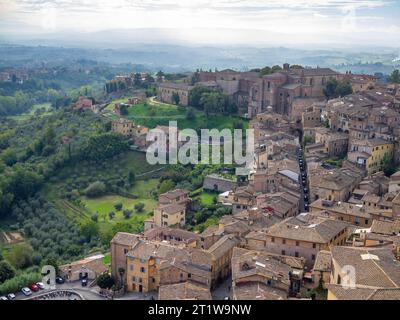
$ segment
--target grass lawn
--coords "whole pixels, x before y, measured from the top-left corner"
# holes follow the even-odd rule
[[[113,225],[119,222],[127,222],[134,227],[138,227],[147,219],[154,208],[157,204],[156,200],[150,199],[131,199],[115,195],[110,195],[99,198],[91,199],[82,196],[81,200],[87,210],[93,214],[98,213],[98,222],[100,233],[110,229]],[[138,203],[144,203],[145,205],[144,211],[141,213],[136,213],[133,206]],[[123,212],[126,208],[134,211],[130,218],[125,219]],[[114,205],[119,202],[122,203],[123,207],[121,211],[116,211]],[[114,218],[110,219],[108,215],[111,211],[115,212]]]
[[[28,111],[22,114],[17,115],[8,117],[9,118],[18,121],[23,121],[28,119],[35,114],[36,111],[42,109],[47,110],[41,115],[48,115],[49,113],[49,109],[51,108],[51,104],[49,103],[44,103],[42,104],[37,104],[33,105],[31,109]]]
[[[144,203],[145,205],[144,212],[152,212],[152,211],[156,205],[156,201],[152,199],[146,199],[142,198],[134,199],[127,198],[116,195],[109,195],[98,198],[88,198],[85,196],[81,198],[81,200],[85,206],[90,212],[99,214],[99,221],[102,221],[105,216],[108,220],[108,213],[113,211],[117,214],[113,220],[119,217],[123,219],[122,211],[126,209],[134,210],[134,206],[138,203]],[[123,207],[121,212],[117,212],[114,206],[117,203],[122,203]]]
[[[205,191],[203,191],[198,198],[199,198],[200,202],[205,205],[210,205],[214,203],[213,201],[214,197],[218,197],[218,193],[211,192]]]
[[[129,190],[129,192],[140,198],[151,198],[151,191],[156,190],[159,182],[158,179],[150,179],[146,180],[140,180],[136,181],[134,186]]]
[[[148,102],[132,106],[128,110],[128,115],[123,117],[133,120],[138,124],[151,128],[153,128],[159,125],[168,125],[170,121],[177,121],[178,127],[180,129],[190,128],[193,129],[211,129],[215,128],[219,130],[226,129],[233,129],[235,122],[239,121],[243,122],[244,128],[248,129],[248,121],[235,116],[223,115],[211,115],[207,118],[203,112],[191,107],[184,107],[158,102],[151,98],[146,100]],[[106,109],[108,111],[107,116],[113,119],[117,119],[119,117],[111,113],[114,103],[127,102],[128,98],[122,98],[114,101],[107,106]],[[187,119],[186,117],[188,110],[191,110],[195,116],[193,119]]]
[[[55,204],[58,210],[70,219],[80,223],[91,221],[91,215],[98,213],[98,223],[101,231],[109,231],[114,224],[121,221],[128,222],[133,226],[140,226],[143,222],[153,210],[156,205],[156,201],[152,197],[151,192],[157,189],[159,172],[142,175],[144,173],[158,169],[163,167],[148,164],[143,153],[132,151],[126,153],[99,165],[82,162],[80,166],[68,167],[62,169],[53,182],[49,182],[43,187],[42,192],[47,199]],[[81,204],[64,199],[63,195],[67,189],[72,187],[83,191],[87,182],[100,179],[109,179],[126,175],[131,168],[135,173],[138,178],[133,186],[125,191],[138,197],[138,199],[133,199],[124,197],[117,195],[108,195],[103,197],[90,199],[83,196],[79,196]],[[122,211],[116,212],[114,206],[116,202],[121,202],[124,209],[134,210],[134,205],[138,203],[144,203],[145,207],[143,213],[136,213],[135,211],[129,219],[125,219]],[[108,215],[112,210],[117,214],[111,221]],[[85,180],[83,184],[79,181]]]

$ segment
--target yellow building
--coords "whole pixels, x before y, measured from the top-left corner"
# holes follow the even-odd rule
[[[367,140],[352,140],[350,144],[350,151],[348,154],[348,160],[367,171],[368,175],[371,175],[377,172],[382,171],[385,160],[390,162],[393,158],[394,148],[393,142],[388,141],[381,139],[371,139]]]
[[[176,203],[161,205],[157,206],[154,210],[154,221],[156,226],[161,227],[178,226],[183,227],[185,224],[186,207],[184,205]]]

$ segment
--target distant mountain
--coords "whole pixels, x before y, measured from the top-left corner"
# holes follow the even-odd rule
[[[76,47],[73,43],[67,44],[58,40],[32,40],[21,45],[11,45],[3,42],[0,46],[0,66],[10,65],[28,65],[45,63],[55,65],[59,65],[69,61],[84,59],[102,62],[110,64],[127,64],[140,65],[142,69],[152,71],[179,72],[200,69],[207,70],[216,68],[220,69],[231,68],[244,71],[254,68],[277,64],[281,65],[286,62],[308,66],[320,66],[329,67],[342,71],[350,70],[360,72],[364,70],[369,73],[381,72],[388,73],[398,64],[398,51],[394,49],[368,50],[359,51],[353,50],[301,49],[281,47],[258,47],[222,45],[216,46],[192,46],[165,44],[143,43],[130,43],[128,38],[125,46],[117,47],[107,43],[118,31],[114,30],[111,34],[105,33],[93,33],[91,39],[87,41],[77,40]],[[105,39],[103,43],[96,45],[90,43],[98,43],[101,38]],[[154,35],[154,37],[162,37],[162,35]],[[70,40],[74,37],[65,36]]]

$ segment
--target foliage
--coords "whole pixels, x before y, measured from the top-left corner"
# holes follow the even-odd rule
[[[172,96],[171,99],[172,97],[172,101],[175,105],[179,105],[180,101],[180,98],[178,93],[174,92],[173,92]]]
[[[335,79],[329,79],[324,90],[324,93],[327,98],[327,99],[331,99],[345,96],[353,93],[353,90],[351,85],[350,82],[346,81],[339,81]]]
[[[13,266],[18,269],[23,269],[28,267],[32,265],[32,257],[34,252],[32,246],[29,246],[31,245],[25,243],[21,243],[14,246],[13,246],[8,255],[8,259]]]
[[[166,180],[162,181],[159,187],[159,193],[162,194],[167,192],[173,189],[175,186],[174,182],[171,180]]]
[[[129,209],[125,209],[123,212],[123,215],[125,219],[129,219],[133,213],[133,211]]]
[[[386,153],[384,157],[382,160],[382,170],[387,177],[389,177],[392,175],[396,172],[396,167],[394,163],[393,162],[393,157],[392,157],[387,154]]]
[[[109,289],[114,285],[114,281],[112,277],[109,274],[105,273],[100,275],[99,275],[96,281],[96,284],[102,289]]]
[[[94,135],[90,137],[85,148],[82,153],[82,157],[88,160],[94,161],[98,162],[114,156],[127,150],[128,150],[128,143],[122,135],[115,133],[101,133],[103,134]]]
[[[314,140],[312,136],[305,135],[303,139],[303,145],[306,146],[309,144],[313,143]]]
[[[13,267],[6,261],[0,261],[0,283],[2,283],[9,279],[13,278],[15,275],[15,271]]]
[[[391,74],[389,78],[389,82],[394,83],[395,83],[399,84],[400,82],[400,71],[399,69],[395,69],[397,70],[394,70]]]
[[[20,274],[13,278],[5,281],[5,282],[0,285],[0,294],[4,295],[10,293],[15,293],[19,291],[24,287],[28,286],[33,283],[40,281],[42,277],[41,277],[40,273],[25,272]]]
[[[99,197],[105,194],[106,190],[106,187],[104,183],[100,181],[96,181],[89,185],[85,190],[85,195],[88,197],[93,197],[91,198]]]
[[[98,225],[93,221],[89,221],[84,223],[81,225],[81,232],[88,242],[94,238],[97,237],[99,229]]]
[[[144,203],[139,203],[135,205],[134,208],[136,211],[137,212],[143,212],[145,205]]]

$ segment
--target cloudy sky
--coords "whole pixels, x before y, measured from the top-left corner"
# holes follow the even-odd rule
[[[95,0],[0,0],[0,39],[23,35],[27,37],[72,33],[79,35],[113,29],[124,29],[128,30],[145,28],[160,31],[171,41],[175,39],[192,43],[201,43],[264,44],[282,45],[295,44],[327,44],[331,43],[347,45],[400,47],[400,1],[396,0]]]

